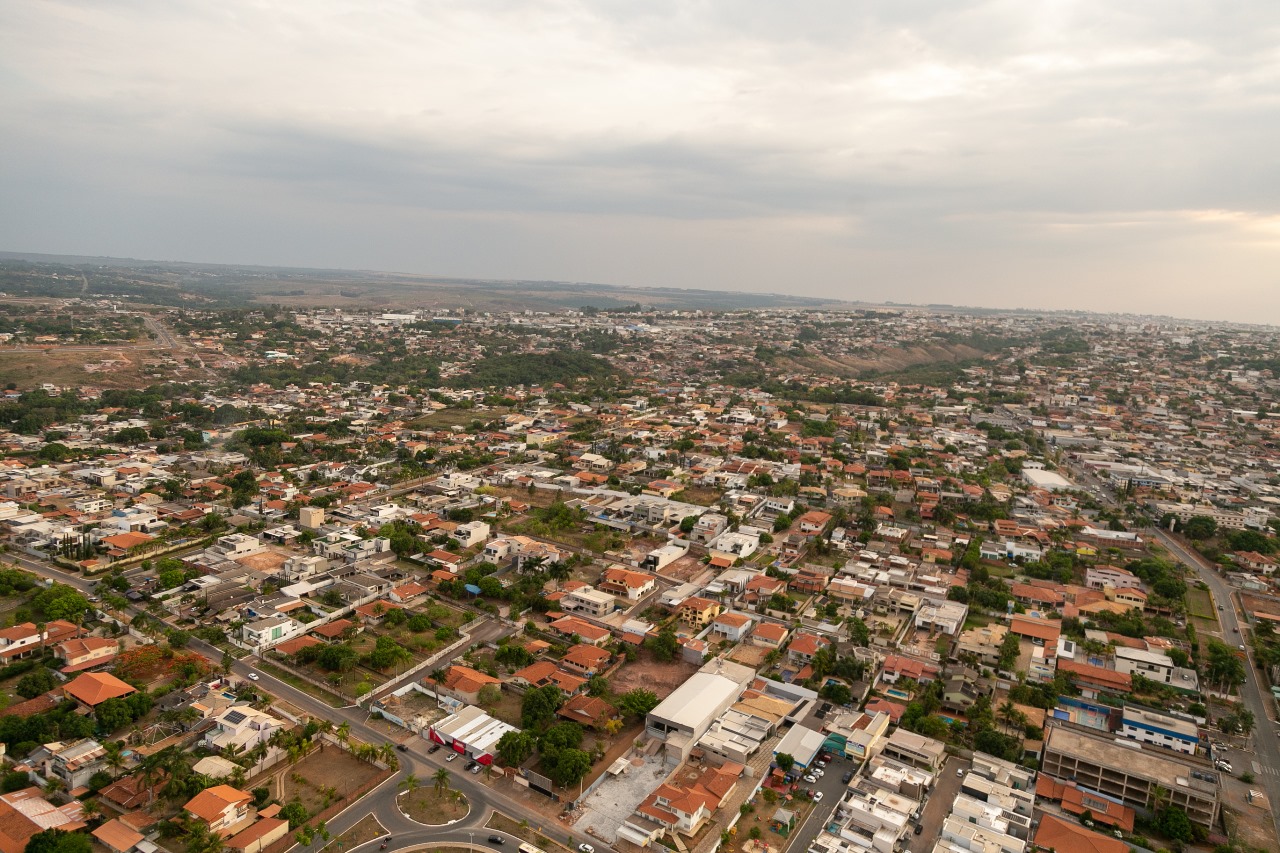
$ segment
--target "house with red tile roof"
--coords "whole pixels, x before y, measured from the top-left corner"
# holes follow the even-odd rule
[[[605,700],[583,694],[570,697],[557,712],[557,715],[564,719],[597,729],[603,727],[605,723],[616,716],[616,709]]]
[[[580,642],[598,646],[603,644],[611,637],[611,633],[606,629],[599,627],[574,616],[565,616],[550,623],[549,630],[562,637],[568,638],[576,635]]]
[[[439,685],[444,691],[465,702],[473,705],[478,704],[478,694],[485,687],[491,685],[496,686],[500,689],[502,684],[501,680],[466,666],[454,664],[448,667],[443,674],[443,678]]]
[[[88,637],[68,640],[58,644],[55,648],[55,653],[64,665],[60,671],[65,674],[69,674],[106,665],[115,659],[120,646],[115,639]]]
[[[63,806],[54,806],[43,797],[40,789],[35,786],[0,795],[0,853],[24,853],[27,844],[34,835],[49,829],[57,829],[66,832],[73,832],[86,826],[82,803],[75,799]]]
[[[1066,673],[1074,684],[1086,698],[1096,698],[1099,693],[1122,694],[1130,692],[1132,687],[1131,678],[1129,674],[1072,660],[1058,659],[1057,671]]]
[[[776,622],[763,621],[755,626],[751,633],[752,644],[780,650],[786,641],[790,633],[786,626]]]
[[[138,691],[130,685],[109,673],[84,673],[61,688],[64,694],[88,708],[94,708],[108,699],[125,697]]]
[[[216,785],[200,792],[184,805],[184,810],[207,826],[211,832],[224,836],[235,826],[249,818],[253,795],[227,785]]]
[[[1055,853],[1129,853],[1129,845],[1123,840],[1092,831],[1079,824],[1063,820],[1051,814],[1042,814],[1039,826],[1034,837],[1034,843],[1038,849],[1055,851]]]
[[[588,678],[606,669],[612,657],[608,651],[588,644],[580,643],[571,647],[560,661],[561,665],[571,673]]]
[[[810,663],[818,651],[831,645],[831,641],[826,638],[804,631],[800,631],[793,637],[786,650],[787,656],[793,663],[804,664]]]
[[[903,656],[890,654],[886,657],[878,677],[879,682],[894,683],[904,678],[914,680],[921,683],[927,683],[936,680],[939,676],[941,671],[937,665]]]

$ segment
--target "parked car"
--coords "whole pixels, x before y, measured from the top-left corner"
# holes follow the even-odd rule
[[[923,832],[923,827],[921,824],[917,824],[914,828],[913,833],[915,835],[919,835]]]
[[[452,752],[446,757],[445,761],[450,762],[454,761],[458,756],[458,752]]]
[[[401,743],[397,745],[397,749],[400,751],[406,751],[409,749],[408,748],[405,744]]]
[[[441,748],[441,744],[434,744],[428,749],[428,754],[433,754]]]
[[[483,765],[477,763],[472,766],[470,773],[476,774],[480,773],[483,768]]]
[[[1217,769],[1223,772],[1229,773],[1233,773],[1233,768],[1230,762],[1224,760],[1220,761],[1216,764]]]
[[[825,772],[820,766],[812,771],[812,775],[817,776],[815,777],[822,778],[825,774]]]
[[[823,792],[819,791],[814,793],[813,798],[813,802],[818,802],[822,800],[823,796]]]
[[[854,775],[852,770],[846,771],[842,778],[842,783],[846,784],[846,785],[850,782]]]
[[[500,846],[504,844],[505,842],[504,838],[500,836],[496,835],[490,835],[488,838],[489,843]]]
[[[802,777],[803,781],[808,783],[813,784],[817,782],[817,777],[810,774],[807,774]]]
[[[591,845],[586,843],[582,843],[578,845],[578,850],[582,853],[594,853],[594,847]]]
[[[964,768],[958,768],[956,774],[957,777],[962,777],[966,774]]]

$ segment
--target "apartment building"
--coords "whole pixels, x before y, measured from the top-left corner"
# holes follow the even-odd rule
[[[1046,731],[1041,764],[1042,773],[1063,781],[1073,781],[1082,790],[1095,792],[1137,809],[1154,809],[1157,788],[1167,792],[1169,803],[1184,809],[1193,822],[1206,827],[1216,824],[1220,810],[1220,775],[1208,760],[1157,747],[1145,747],[1131,740],[1060,722],[1051,722]]]

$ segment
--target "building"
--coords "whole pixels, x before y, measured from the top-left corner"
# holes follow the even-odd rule
[[[454,664],[447,668],[438,686],[441,691],[471,705],[479,702],[479,693],[487,686],[493,686],[501,690],[502,681],[470,667]]]
[[[753,623],[752,617],[742,613],[728,612],[717,615],[712,624],[712,636],[720,640],[737,643],[742,640],[748,633]]]
[[[954,636],[959,633],[967,617],[968,611],[968,604],[942,599],[932,599],[924,598],[915,617],[915,628],[932,631]]]
[[[612,612],[615,606],[614,596],[610,593],[595,589],[587,584],[574,590],[563,593],[559,600],[560,607],[563,611],[583,614],[597,618],[601,618]]]
[[[59,660],[64,663],[60,671],[66,675],[106,665],[115,659],[120,645],[116,640],[105,638],[87,637],[64,641],[55,647],[55,652]]]
[[[941,767],[945,759],[945,743],[897,727],[884,742],[883,755],[915,767],[932,769]]]
[[[1174,663],[1168,655],[1143,649],[1136,649],[1125,647],[1117,647],[1115,651],[1115,665],[1116,671],[1124,673],[1131,677],[1139,675],[1149,680],[1168,685],[1174,683]]]
[[[1136,706],[1125,706],[1121,711],[1121,734],[1130,739],[1143,743],[1162,747],[1190,755],[1197,754],[1200,742],[1198,727],[1194,722]]]
[[[713,619],[721,612],[721,607],[717,602],[698,597],[692,597],[684,600],[678,609],[679,618],[682,623],[695,629],[700,630],[710,624]]]
[[[61,690],[70,698],[89,708],[94,708],[108,699],[124,697],[137,692],[132,686],[108,673],[84,673],[64,686]]]
[[[430,740],[485,765],[492,764],[497,744],[503,735],[511,731],[519,731],[515,727],[492,717],[479,707],[469,705],[428,727],[428,736]]]
[[[71,791],[88,786],[90,778],[96,773],[106,768],[105,751],[99,742],[88,737],[71,743],[52,742],[44,745],[32,752],[25,762],[31,769],[30,773],[34,780],[44,786],[49,780],[56,779],[62,783],[64,790]]]
[[[55,806],[44,799],[41,790],[35,787],[20,790],[0,795],[0,853],[23,853],[27,844],[33,836],[47,829],[57,829],[67,832],[72,832],[85,827],[82,803],[75,799],[63,806]]]
[[[277,615],[247,623],[242,627],[241,636],[244,644],[259,651],[269,648],[277,643],[302,633],[305,626],[287,616]]]
[[[228,707],[214,718],[215,726],[206,733],[203,742],[204,746],[221,752],[230,749],[236,752],[243,752],[261,743],[266,744],[276,732],[289,727],[286,723],[270,714],[245,705]]]
[[[211,832],[225,837],[233,827],[249,818],[252,795],[227,785],[218,785],[203,790],[185,804],[184,810],[205,824]]]
[[[687,759],[696,742],[727,709],[731,707],[754,677],[754,669],[717,659],[706,664],[665,699],[646,716],[646,734],[664,744],[669,765],[681,763]]]
[[[656,576],[647,573],[634,571],[621,566],[612,566],[603,572],[598,585],[599,589],[633,602],[641,599],[656,589]]]
[[[1193,822],[1206,827],[1215,826],[1220,812],[1220,775],[1208,760],[1156,747],[1146,748],[1133,741],[1065,723],[1054,721],[1047,726],[1041,761],[1041,772],[1060,780],[1072,781],[1086,793],[1091,791],[1136,809],[1150,810],[1155,807],[1157,789],[1163,789],[1171,805],[1181,807]]]
[[[1056,853],[1128,853],[1130,847],[1125,841],[1093,831],[1077,823],[1066,821],[1046,812],[1040,819],[1040,824],[1034,836],[1033,842],[1040,850],[1052,850]]]

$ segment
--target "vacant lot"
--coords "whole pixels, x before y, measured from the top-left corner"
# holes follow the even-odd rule
[[[504,832],[548,851],[566,851],[570,849],[559,843],[554,841],[538,830],[547,827],[535,828],[523,821],[517,821],[502,813],[495,810],[485,825],[490,828]]]
[[[314,751],[295,765],[269,771],[271,792],[282,802],[287,803],[297,799],[313,815],[334,803],[346,798],[379,773],[378,769],[370,763],[358,760],[347,751],[332,745]],[[262,786],[263,780],[259,779],[253,784]]]
[[[621,694],[637,688],[647,689],[653,692],[660,698],[668,696],[698,670],[695,665],[677,661],[665,663],[647,659],[627,664],[611,677],[611,688],[615,694]]]

